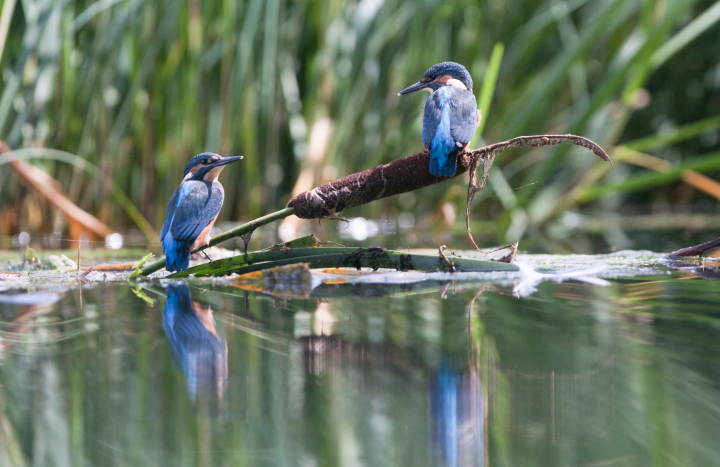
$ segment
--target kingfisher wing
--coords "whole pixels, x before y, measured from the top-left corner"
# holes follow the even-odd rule
[[[163,224],[160,236],[161,240],[164,239],[166,235],[169,231],[175,214],[178,195],[179,195],[180,189],[177,189],[173,194],[170,199],[166,211],[166,215]]]
[[[223,204],[224,192],[221,184],[201,181],[191,181],[183,183],[176,192],[175,207],[169,230],[176,241],[190,242],[195,240],[202,231],[218,214]]]
[[[451,135],[455,141],[464,144],[471,142],[474,136],[478,126],[478,119],[476,98],[471,91],[454,88],[450,88],[452,91],[453,114],[455,118],[451,119]]]
[[[475,97],[472,92],[448,86],[440,88],[429,97],[424,107],[422,140],[428,150],[435,136],[436,131],[441,122],[443,113],[448,113],[450,117],[450,128],[451,136],[455,142],[459,142],[463,144],[470,142],[473,138],[478,125],[477,118],[477,105]]]
[[[426,102],[423,113],[423,119],[422,140],[425,145],[426,149],[429,149],[434,137],[442,116],[442,109],[441,94],[439,90],[430,95]]]

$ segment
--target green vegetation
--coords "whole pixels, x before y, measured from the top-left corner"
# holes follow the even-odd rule
[[[301,169],[312,166],[313,185],[422,150],[419,114],[423,101],[421,97],[397,98],[396,93],[436,62],[451,59],[465,64],[473,75],[484,122],[474,147],[526,134],[571,133],[586,136],[609,150],[624,143],[638,151],[650,151],[679,169],[720,148],[720,40],[720,4],[707,1],[673,0],[667,2],[618,0],[588,1],[461,2],[260,0],[210,2],[170,0],[15,2],[5,0],[0,23],[9,25],[1,56],[0,137],[14,148],[42,147],[74,154],[88,163],[84,168],[59,158],[32,159],[57,179],[73,201],[120,232],[138,228],[150,239],[161,223],[167,201],[181,179],[182,167],[191,156],[202,151],[245,155],[244,162],[225,171],[226,202],[219,221],[244,222],[285,207]],[[580,233],[557,235],[565,212],[573,211],[594,215],[649,213],[652,205],[694,205],[709,198],[668,173],[654,179],[648,169],[622,164],[583,185],[584,195],[566,198],[596,161],[574,148],[558,147],[504,152],[489,177],[489,187],[475,200],[473,219],[495,221],[483,233],[483,243],[522,240],[524,250],[590,250]],[[439,220],[453,205],[457,215],[444,220],[462,224],[465,180],[454,180],[425,189],[416,196],[388,198],[345,214],[374,218],[410,210],[420,224],[414,245],[438,246],[437,237],[449,227]],[[16,175],[5,167],[0,172],[0,217],[7,220],[0,235],[12,235],[22,230],[46,233],[64,228],[61,220],[19,185]],[[604,249],[624,246],[617,236],[606,232]],[[332,132],[313,131],[317,122],[328,119]],[[44,215],[15,218],[9,214],[35,210]],[[718,166],[705,164],[706,173],[716,174]],[[470,246],[468,239],[457,238],[457,246]]]
[[[227,275],[232,273],[243,274],[279,266],[302,263],[308,263],[310,268],[336,268],[340,267],[407,270],[461,272],[516,271],[516,266],[504,263],[452,257],[443,259],[439,255],[411,254],[379,248],[371,248],[363,249],[343,247],[312,247],[251,253],[199,265],[181,272],[173,274],[171,278],[188,277],[191,273],[198,277]]]

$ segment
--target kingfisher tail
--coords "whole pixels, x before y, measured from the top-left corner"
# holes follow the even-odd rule
[[[449,152],[431,150],[429,172],[433,175],[443,177],[449,177],[454,175],[457,169],[457,150],[454,149]]]
[[[190,248],[189,244],[176,241],[172,236],[171,232],[168,232],[163,239],[163,249],[166,256],[166,264],[165,269],[170,272],[182,271],[188,268],[189,264]]]

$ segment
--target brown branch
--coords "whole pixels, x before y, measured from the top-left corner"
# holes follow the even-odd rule
[[[720,238],[706,242],[699,245],[684,248],[676,251],[669,254],[668,257],[672,258],[694,256],[703,256],[707,252],[716,248],[720,248]]]
[[[458,166],[455,174],[451,177],[438,177],[429,173],[429,152],[417,153],[394,161],[347,176],[298,195],[289,202],[287,207],[293,209],[298,217],[308,219],[332,217],[347,209],[365,204],[380,199],[419,189],[461,175],[470,169],[471,175],[465,219],[469,218],[469,209],[475,193],[483,188],[495,157],[505,149],[527,146],[550,146],[567,142],[590,149],[595,155],[612,164],[606,152],[594,142],[582,137],[571,135],[539,135],[535,136],[523,136],[470,151],[458,156]],[[483,172],[479,181],[475,172],[482,162]],[[468,234],[472,238],[468,223]]]
[[[379,199],[419,189],[447,179],[429,174],[429,153],[422,152],[350,175],[297,195],[286,206],[293,209],[298,217],[308,219],[335,217],[339,213],[347,209],[363,205]],[[470,154],[463,154],[458,159],[458,167],[454,177],[467,171],[472,160]]]

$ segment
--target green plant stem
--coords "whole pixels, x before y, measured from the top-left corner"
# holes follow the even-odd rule
[[[504,43],[498,42],[494,46],[483,81],[478,102],[481,111],[482,119],[476,132],[476,136],[471,147],[475,146],[482,134],[486,122],[488,118],[489,112],[501,65],[504,52]]]
[[[259,218],[211,238],[209,244],[191,252],[191,254],[201,251],[209,247],[233,238],[241,236],[251,232],[259,227],[270,223],[274,221],[286,218],[295,213],[294,209],[290,208],[286,208]],[[145,276],[153,273],[161,269],[165,266],[165,258],[151,264],[140,271],[140,275]]]
[[[2,12],[0,15],[0,60],[2,58],[6,41],[10,26],[10,24],[14,11],[16,3],[16,0],[5,0],[3,3]]]
[[[316,247],[314,248],[297,248],[284,251],[267,251],[220,260],[206,264],[172,275],[173,279],[195,273],[195,277],[216,275],[243,274],[280,266],[304,263],[308,263],[310,268],[360,267],[378,269],[414,270],[431,272],[438,271],[470,272],[517,271],[517,266],[506,263],[464,258],[448,257],[451,264],[438,255],[424,254],[412,254],[378,248],[328,247]]]
[[[204,263],[173,274],[169,277],[175,278],[186,277],[192,274],[197,276],[218,275],[224,274],[231,269],[236,269],[248,265],[259,263],[304,257],[328,255],[329,254],[348,254],[357,251],[357,248],[339,247],[328,247],[320,248],[314,247],[302,248],[291,248],[253,252],[243,255],[216,260],[209,263]]]

